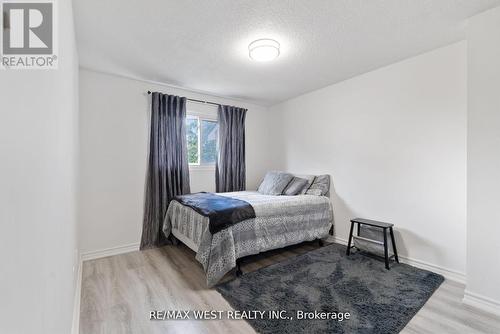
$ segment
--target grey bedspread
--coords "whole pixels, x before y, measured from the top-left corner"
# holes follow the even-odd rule
[[[217,194],[243,200],[251,204],[255,211],[256,218],[245,220],[219,232],[212,235],[209,230],[208,218],[201,215],[190,208],[174,200],[169,206],[165,220],[163,230],[166,236],[170,235],[172,227],[182,232],[182,234],[198,246],[196,258],[202,265],[206,273],[207,285],[212,286],[218,282],[226,273],[236,266],[236,260],[242,257],[315,239],[326,237],[333,223],[333,209],[329,198],[322,196],[305,195],[291,196],[280,196],[264,195],[257,192],[246,191],[242,192],[222,193]]]

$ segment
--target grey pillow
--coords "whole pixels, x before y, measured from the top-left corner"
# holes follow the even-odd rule
[[[307,180],[307,184],[305,186],[300,192],[300,194],[305,194],[306,192],[312,184],[316,176],[314,175],[304,175],[296,174],[295,177],[298,177],[303,178]]]
[[[316,177],[315,177],[314,181],[306,192],[309,195],[324,196],[329,193],[330,185],[330,176],[328,175],[320,175]]]
[[[297,177],[293,177],[293,178],[283,191],[283,195],[291,196],[299,194],[304,188],[308,183],[307,179]]]
[[[293,175],[288,173],[277,171],[270,171],[266,173],[266,174],[264,179],[258,188],[258,192],[263,194],[274,195],[281,195],[283,191],[293,178]]]

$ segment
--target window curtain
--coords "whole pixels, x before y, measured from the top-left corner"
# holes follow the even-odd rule
[[[219,151],[218,158],[216,162],[216,191],[221,192],[242,191],[246,189],[245,143],[245,125],[246,109],[225,105],[221,105],[218,109],[219,135]]]
[[[152,92],[149,153],[146,182],[144,211],[142,235],[140,248],[144,249],[162,246],[168,243],[163,231],[163,223],[169,203],[177,195],[186,194],[190,192],[189,172],[187,154],[186,131],[186,98]]]

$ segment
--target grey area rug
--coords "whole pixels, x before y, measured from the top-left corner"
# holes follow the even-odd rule
[[[385,270],[383,261],[358,253],[353,253],[349,256],[345,255],[346,247],[338,244],[332,244],[244,275],[234,280],[220,284],[215,289],[238,311],[254,311],[285,310],[291,319],[271,319],[265,315],[263,319],[247,320],[257,332],[266,333],[399,333],[404,327],[425,303],[445,279],[440,275],[404,264],[391,263],[391,270]],[[297,320],[298,311],[309,312],[350,312],[349,320]]]

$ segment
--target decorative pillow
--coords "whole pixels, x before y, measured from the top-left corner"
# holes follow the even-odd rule
[[[307,184],[304,187],[300,192],[299,194],[305,194],[306,192],[312,184],[316,176],[314,175],[298,175],[298,174],[294,176],[297,177],[302,178],[307,180]]]
[[[330,183],[330,176],[328,175],[320,175],[316,177],[315,177],[314,181],[306,192],[309,195],[324,196],[329,193]]]
[[[258,188],[258,192],[263,194],[274,195],[281,195],[283,191],[293,178],[293,175],[288,173],[277,171],[270,171],[266,173],[266,174],[264,179]]]
[[[293,178],[283,191],[283,195],[291,196],[299,194],[304,188],[308,183],[307,179],[297,177],[293,177]]]

